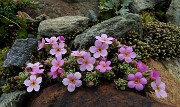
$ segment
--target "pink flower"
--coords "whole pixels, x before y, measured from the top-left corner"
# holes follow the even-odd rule
[[[59,42],[64,43],[65,42],[65,38],[63,36],[59,36],[59,38],[58,36]]]
[[[42,77],[40,77],[36,78],[36,75],[31,75],[30,78],[30,80],[26,79],[24,82],[25,85],[28,86],[27,90],[28,92],[32,92],[34,88],[35,91],[39,91],[40,87],[40,85],[39,85],[42,81]]]
[[[156,70],[151,70],[150,74],[150,78],[155,80],[160,77],[160,73]]]
[[[144,86],[143,85],[147,84],[147,82],[146,78],[142,77],[142,73],[141,72],[137,72],[134,76],[134,74],[129,74],[128,76],[128,80],[130,80],[128,83],[128,87],[130,88],[134,88],[134,86],[136,90],[140,91],[144,89]]]
[[[95,54],[93,55],[95,58],[99,58],[100,56],[104,57],[107,56],[108,52],[107,53],[108,45],[108,44],[100,42],[101,41],[95,41],[95,46],[91,46],[89,50],[92,54],[93,53]]]
[[[167,96],[167,94],[165,90],[165,83],[161,82],[161,79],[159,78],[157,78],[156,81],[155,81],[151,83],[151,88],[152,86],[153,90],[155,90],[156,95],[158,98],[163,97],[161,98],[166,98]]]
[[[82,81],[78,79],[82,78],[81,77],[81,73],[77,72],[73,74],[71,73],[67,75],[67,78],[64,78],[62,82],[65,86],[69,85],[68,86],[67,88],[69,92],[73,92],[74,91],[76,87],[80,87],[82,85]]]
[[[100,63],[96,68],[97,70],[101,70],[99,71],[103,73],[107,71],[107,70],[111,70],[113,68],[109,66],[111,63],[111,61],[106,61],[108,62],[102,61]]]
[[[126,62],[129,63],[133,60],[130,58],[135,58],[136,57],[136,53],[134,51],[133,53],[133,48],[131,47],[126,47],[128,48],[121,47],[120,50],[120,54],[118,56],[119,61],[120,60],[124,60],[124,58]]]
[[[44,66],[42,65],[38,62],[34,64],[30,63],[27,64],[27,68],[31,68],[33,70],[29,73],[33,75],[38,74],[42,74],[44,71],[44,69],[41,69],[39,68]]]
[[[85,56],[83,55],[87,52],[83,51],[79,51],[81,52],[77,51],[72,51],[71,55],[73,56],[80,57],[78,58]]]
[[[55,55],[57,56],[55,57],[62,56],[63,53],[64,55],[67,51],[68,50],[64,49],[64,43],[59,43],[59,45],[57,44],[53,44],[52,48],[53,47],[54,48],[50,50],[50,54]]]
[[[58,68],[57,70],[49,72],[49,75],[52,76],[53,80],[54,79],[58,76],[57,75],[62,73],[62,68]]]
[[[87,68],[88,71],[92,71],[93,69],[93,65],[95,62],[95,58],[91,57],[90,53],[86,53],[85,55],[84,53],[84,58],[78,58],[77,60],[78,64],[82,64],[80,66],[80,70],[83,71],[85,71]]]
[[[45,44],[45,41],[43,37],[42,39],[42,41],[43,42],[39,43],[38,48],[39,51],[41,49],[44,48]]]
[[[147,65],[146,65],[140,61],[138,62],[134,62],[134,66],[135,64],[137,66],[138,72],[144,72],[148,70],[148,69]]]
[[[57,44],[57,42],[58,38],[54,37],[49,38],[51,39],[47,38],[45,38],[46,42],[49,42],[44,44],[49,44],[54,45],[52,44]]]
[[[64,64],[64,60],[61,59],[61,57],[57,57],[57,59],[53,59],[51,63],[52,64],[51,71],[52,72],[56,71],[59,67],[60,70],[60,67]]]
[[[101,34],[101,36],[96,36],[96,39],[98,39],[98,41],[108,44],[112,44],[112,42],[113,38],[111,37],[108,38],[106,34]]]

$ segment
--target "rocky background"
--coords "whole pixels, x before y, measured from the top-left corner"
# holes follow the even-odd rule
[[[59,35],[67,35],[66,39],[67,38],[75,39],[68,45],[78,49],[87,48],[92,44],[94,40],[94,36],[101,34],[101,33],[112,34],[119,38],[121,38],[116,35],[122,35],[129,31],[134,30],[143,35],[142,23],[138,13],[143,10],[150,9],[157,9],[158,5],[164,4],[168,5],[167,11],[165,15],[167,22],[180,26],[180,0],[134,0],[130,7],[132,12],[124,16],[118,16],[102,22],[98,22],[98,0],[39,0],[39,8],[35,8],[25,9],[24,11],[28,14],[27,18],[31,21],[37,21],[41,20],[38,29],[38,39],[31,35],[26,39],[16,40],[7,54],[4,62],[3,67],[8,67],[12,66],[21,67],[25,62],[29,61],[34,50],[37,46],[37,42],[39,38],[46,36],[47,37]],[[73,93],[69,93],[66,91],[66,87],[62,87],[61,85],[57,84],[53,85],[41,90],[37,93],[33,93],[30,95],[23,91],[19,91],[1,95],[0,100],[0,107],[43,107],[61,107],[59,106],[68,107],[76,107],[80,106],[87,107],[100,107],[104,106],[109,107],[124,107],[128,106],[145,107],[160,107],[158,106],[167,107],[180,106],[180,60],[178,57],[173,59],[157,61],[150,59],[148,62],[149,67],[156,69],[160,72],[162,76],[162,80],[166,83],[167,87],[168,98],[164,99],[158,99],[149,94],[146,98],[140,95],[130,91],[120,91],[116,90],[114,85],[112,84],[103,83],[96,88],[92,88],[82,87]],[[89,22],[94,22],[91,27],[87,26]],[[73,35],[76,32],[80,33],[75,37]]]

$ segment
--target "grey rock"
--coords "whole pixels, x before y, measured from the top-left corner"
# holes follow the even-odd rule
[[[38,34],[41,36],[52,36],[65,35],[70,33],[79,29],[83,29],[87,27],[88,25],[89,18],[80,16],[63,16],[65,17],[60,17],[58,18],[45,20],[41,22],[38,28]]]
[[[167,21],[173,24],[180,26],[180,0],[172,0],[172,1],[168,10],[166,14],[166,17]]]
[[[17,91],[15,92],[8,93],[6,94],[2,94],[0,98],[0,107],[23,107],[23,104],[22,104],[25,98],[26,94],[26,92],[24,91]]]
[[[12,65],[14,66],[18,66],[19,67],[23,65],[21,64],[24,64],[31,58],[33,50],[37,47],[37,39],[29,38],[25,39],[18,39],[16,40],[11,48],[7,54],[7,56],[4,62],[3,67],[8,67]]]
[[[168,2],[172,0],[133,0],[133,1],[130,5],[130,10],[133,12],[138,13],[143,10],[149,9],[153,9],[156,5],[161,3],[162,2]]]
[[[88,10],[88,13],[87,11],[86,17],[88,17],[89,18],[91,22],[97,22],[98,18],[97,20],[97,16],[96,13],[92,10]]]
[[[180,83],[180,58],[176,58],[178,59],[171,59],[164,61],[162,61],[162,62],[164,66]]]
[[[129,13],[123,17],[119,16],[114,17],[108,20],[106,20],[86,30],[81,34],[76,36],[76,37],[73,44],[75,48],[80,48],[78,49],[86,48],[94,43],[95,39],[95,36],[97,36],[101,34],[107,34],[116,38],[120,38],[121,36],[122,35],[126,33],[131,30],[135,30],[136,31],[140,34],[142,35],[143,31],[142,30],[141,20],[139,16],[140,15]]]

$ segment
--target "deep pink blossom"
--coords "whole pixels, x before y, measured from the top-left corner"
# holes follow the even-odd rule
[[[69,85],[68,86],[67,88],[69,92],[73,92],[74,91],[76,87],[80,87],[82,85],[82,81],[78,79],[82,78],[81,77],[81,73],[77,72],[73,74],[73,73],[68,74],[66,79],[65,77],[62,82],[65,86]]]
[[[120,60],[124,60],[124,58],[126,62],[129,63],[132,61],[133,60],[131,59],[136,57],[136,53],[134,51],[133,53],[133,48],[131,47],[126,47],[128,48],[121,47],[119,51],[120,51],[120,55],[119,53],[118,58]]]
[[[128,87],[130,88],[134,88],[134,86],[136,90],[140,91],[144,89],[144,86],[143,85],[147,84],[147,82],[146,78],[143,77],[141,72],[137,72],[134,76],[134,74],[129,74],[128,76],[128,80],[130,80],[128,83]]]
[[[86,52],[84,51],[72,51],[71,55],[76,57],[80,57],[78,58],[83,57]]]
[[[59,36],[59,38],[58,36],[59,42],[64,43],[65,42],[65,38],[63,36]]]
[[[54,37],[49,38],[51,39],[47,38],[45,38],[45,39],[47,43],[44,44],[49,44],[54,45],[52,44],[57,44],[58,38]]]
[[[57,44],[53,44],[52,48],[53,47],[54,48],[50,50],[50,54],[57,56],[55,57],[62,56],[63,53],[64,55],[67,51],[68,50],[64,49],[64,43],[61,43]]]
[[[57,70],[49,72],[49,74],[54,80],[57,76],[57,75],[62,73],[62,68],[58,68]]]
[[[154,79],[155,80],[160,77],[160,73],[156,70],[151,70],[150,75],[149,75],[151,79]]]
[[[160,97],[165,98],[167,97],[167,94],[165,90],[165,83],[161,82],[161,79],[159,78],[157,78],[156,81],[155,81],[151,83],[151,88],[152,86],[153,90],[155,90],[156,95],[158,98],[162,98]]]
[[[83,58],[78,58],[77,60],[78,64],[82,64],[80,66],[80,70],[83,71],[85,71],[87,68],[88,71],[92,71],[93,69],[93,65],[95,62],[95,58],[93,57],[91,57],[90,53],[86,53],[86,55],[85,53]]]
[[[45,45],[45,41],[43,37],[42,40],[38,45],[38,50],[42,49],[42,47],[43,49]]]
[[[35,91],[39,91],[40,87],[40,85],[39,85],[42,81],[42,77],[40,77],[36,78],[36,75],[31,75],[30,78],[30,80],[26,79],[24,82],[25,85],[28,86],[27,90],[28,92],[32,92],[34,88]]]
[[[96,36],[96,39],[101,42],[108,44],[112,44],[112,40],[115,38],[109,37],[105,34],[101,34],[101,36]]]
[[[91,46],[89,50],[92,54],[93,53],[95,54],[93,55],[95,58],[99,58],[100,56],[104,57],[107,56],[108,52],[107,53],[108,46],[109,48],[108,44],[104,43],[101,42],[97,40],[96,42],[95,40],[95,46]]]
[[[106,72],[107,70],[111,70],[112,68],[111,66],[110,68],[111,61],[106,61],[108,62],[103,61],[102,60],[96,68],[97,70],[101,70],[99,71],[103,73]]]
[[[51,71],[52,72],[56,71],[59,67],[60,70],[60,67],[64,64],[64,60],[60,57],[57,57],[57,59],[53,59],[51,63],[52,64]]]
[[[138,62],[134,62],[134,63],[137,67],[137,72],[144,72],[148,70],[148,66],[140,61]]]

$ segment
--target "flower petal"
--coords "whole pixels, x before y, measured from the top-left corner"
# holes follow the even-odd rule
[[[158,99],[159,97],[160,99],[160,95],[158,91],[156,90],[155,89],[155,93]]]
[[[81,78],[81,73],[77,72],[74,74],[74,78],[77,80]]]
[[[126,52],[131,53],[133,50],[133,48],[129,46],[129,47],[126,48]]]
[[[147,79],[145,78],[141,78],[140,81],[141,84],[147,84]]]
[[[61,42],[60,44],[59,42],[59,48],[64,48],[64,46],[65,44]]]
[[[30,85],[27,89],[27,92],[32,92],[33,91],[33,87],[31,86]]]
[[[135,89],[139,91],[143,90],[144,86],[141,84],[136,84]]]
[[[75,89],[75,84],[70,83],[67,88],[69,92],[73,92]]]
[[[38,77],[36,80],[36,83],[39,84],[42,82],[42,77]]]
[[[159,85],[159,87],[163,90],[165,90],[165,85],[166,87],[165,83],[161,82]]]
[[[84,60],[83,58],[78,58],[77,60],[78,64],[83,64]]]
[[[64,78],[62,82],[65,86],[69,84],[70,83],[68,78]]]
[[[86,68],[88,71],[92,71],[93,69],[93,65],[92,64],[88,64],[86,67]]]
[[[130,53],[130,57],[133,58],[137,57],[136,56],[136,54],[137,53],[134,52]]]
[[[102,43],[103,42],[97,41],[95,41],[95,46],[97,47],[101,47]]]
[[[69,79],[74,77],[75,76],[71,73],[67,75],[68,80]]]
[[[137,72],[135,75],[135,78],[140,78],[138,79],[142,78],[142,73],[141,72]]]
[[[135,78],[134,74],[129,74],[128,76],[128,80],[129,80],[133,81]]]
[[[152,86],[153,90],[157,90],[156,89],[157,86],[155,82],[151,82],[151,88]]]
[[[34,87],[34,88],[35,91],[39,91],[40,87],[41,86],[36,84]]]
[[[105,34],[101,34],[102,39],[103,38],[107,38],[107,35]]]
[[[55,49],[51,49],[50,52],[51,55],[55,55],[56,54],[56,50]]]
[[[86,66],[84,65],[80,65],[80,69],[81,71],[85,71],[86,70]]]
[[[129,89],[130,88],[134,88],[135,86],[134,81],[129,81],[128,84]]]
[[[104,51],[105,50],[109,48],[109,45],[105,43],[103,43],[101,47]]]
[[[82,81],[80,80],[75,80],[75,85],[76,87],[80,87],[82,85]]]
[[[93,53],[97,52],[97,48],[95,46],[91,46],[89,50],[92,54]]]
[[[25,80],[24,83],[26,86],[30,86],[31,85],[31,81],[29,80]]]
[[[94,59],[96,58],[91,57],[89,60],[90,63],[93,64],[94,64],[96,60]]]
[[[108,55],[108,54],[107,50],[102,50],[101,52],[101,56],[104,57]]]
[[[123,60],[125,58],[124,55],[125,54],[119,54],[118,57],[119,60]]]
[[[100,53],[99,52],[95,52],[97,53],[94,53],[93,57],[94,55],[94,58],[99,58],[100,57]]]
[[[124,54],[126,51],[127,50],[123,47],[121,47],[119,51],[120,51],[121,54]]]
[[[166,98],[167,96],[167,95],[166,91],[162,90],[160,90],[159,93],[162,98]]]
[[[36,80],[36,75],[31,75],[30,78],[31,81],[34,80],[32,81]]]
[[[128,63],[129,63],[133,60],[129,57],[125,57],[125,61]]]

